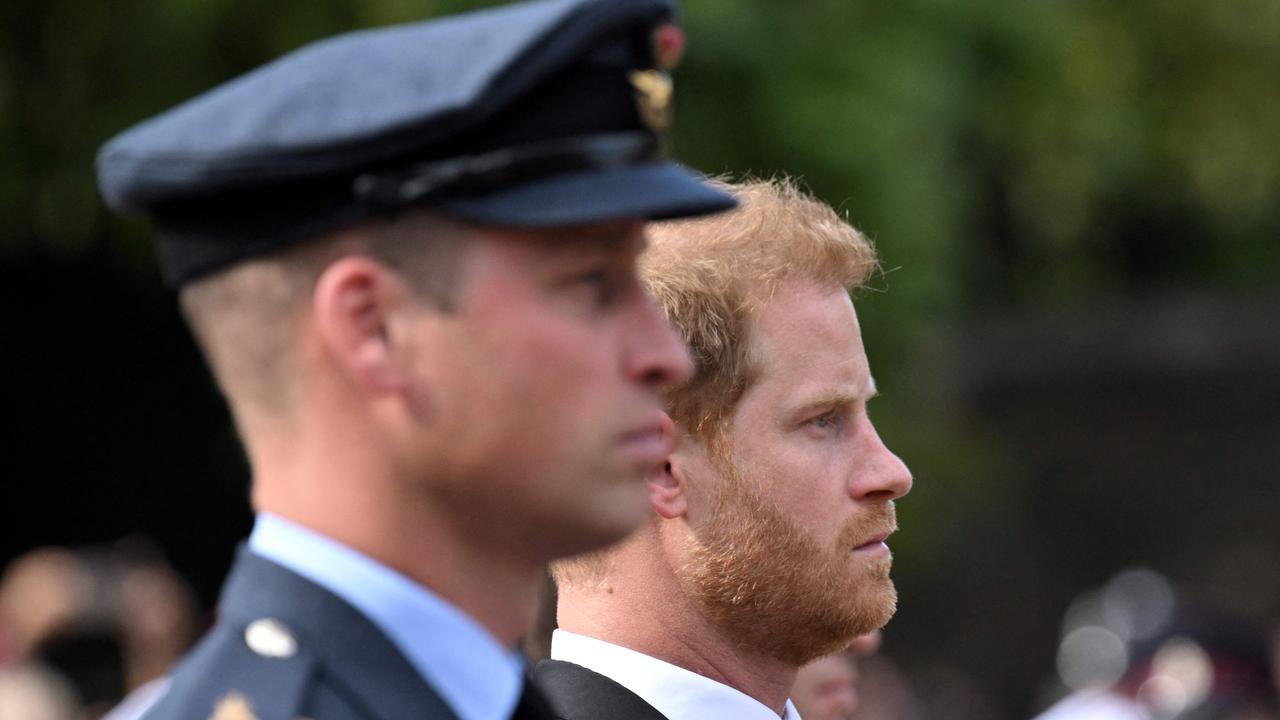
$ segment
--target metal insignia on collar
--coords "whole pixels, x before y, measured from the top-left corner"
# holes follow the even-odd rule
[[[670,126],[673,89],[672,79],[669,74],[655,70],[636,70],[629,73],[628,79],[636,91],[636,100],[641,118],[650,129],[657,131],[664,131]]]
[[[245,632],[245,641],[249,648],[259,655],[264,657],[286,659],[295,655],[297,651],[297,643],[293,635],[285,625],[274,619],[265,618],[256,620],[248,625]]]
[[[231,692],[220,699],[216,705],[214,711],[208,720],[259,720],[253,709],[252,705],[245,695],[237,692]]]

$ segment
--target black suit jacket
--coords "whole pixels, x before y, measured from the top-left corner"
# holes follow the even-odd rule
[[[394,645],[368,618],[331,592],[277,564],[241,549],[221,596],[218,622],[173,672],[166,694],[143,716],[145,720],[290,720],[301,717],[317,720],[458,720],[455,714]],[[551,717],[550,709],[538,692],[527,687],[514,716],[522,720],[540,720]],[[249,643],[245,631],[262,620],[271,620],[265,642]]]
[[[550,701],[558,720],[667,720],[658,710],[612,679],[575,664],[556,660],[545,660],[538,663],[534,671],[534,681]]]

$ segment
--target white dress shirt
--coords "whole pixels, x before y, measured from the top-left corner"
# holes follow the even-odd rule
[[[1036,720],[1153,720],[1153,715],[1140,704],[1128,698],[1098,690],[1082,690],[1066,697],[1033,719]]]
[[[670,720],[779,720],[777,713],[753,698],[729,686],[680,667],[638,652],[597,639],[557,629],[552,635],[551,659],[573,663],[610,678],[635,694]],[[799,714],[788,699],[782,720],[800,720]]]
[[[397,647],[461,720],[509,720],[516,706],[523,684],[523,658],[518,652],[504,648],[485,628],[452,604],[417,583],[352,548],[279,517],[266,513],[259,514],[248,543],[250,551],[285,567],[334,593],[368,617]]]

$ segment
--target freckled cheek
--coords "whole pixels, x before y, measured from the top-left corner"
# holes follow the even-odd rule
[[[775,447],[773,452],[765,456],[758,456],[757,465],[762,471],[762,481],[773,486],[764,488],[766,495],[774,498],[778,508],[819,538],[835,532],[830,529],[841,524],[848,495],[846,490],[849,466],[833,448],[815,447],[807,442],[787,447]]]
[[[811,512],[811,506],[820,504],[825,501],[813,494],[813,475],[811,469],[792,455],[782,451],[769,452],[767,448],[761,447],[744,457],[740,455],[738,459],[748,471],[762,497],[768,502],[791,517],[807,518]]]

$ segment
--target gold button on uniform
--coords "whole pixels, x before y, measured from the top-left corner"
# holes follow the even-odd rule
[[[267,618],[254,621],[247,626],[245,633],[245,640],[250,649],[261,656],[282,659],[286,659],[295,655],[297,651],[297,642],[288,628],[277,620]]]

